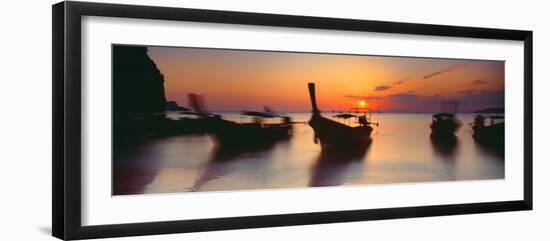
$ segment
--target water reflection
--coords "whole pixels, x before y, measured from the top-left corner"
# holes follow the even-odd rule
[[[379,116],[380,123],[385,123],[378,128],[379,134],[372,134],[372,144],[359,148],[323,148],[311,140],[315,134],[312,128],[305,124],[295,124],[291,138],[253,147],[249,146],[243,149],[213,143],[209,135],[185,135],[152,141],[132,149],[131,153],[114,156],[113,165],[113,194],[166,193],[197,191],[225,191],[250,189],[297,188],[308,186],[327,186],[436,181],[493,179],[504,178],[504,162],[502,157],[475,142],[470,129],[464,128],[457,131],[455,139],[441,141],[430,139],[429,114],[400,114],[384,113]],[[290,113],[295,121],[306,122],[311,118],[311,113]],[[472,121],[475,115],[461,114],[457,117],[466,122]],[[239,113],[235,113],[234,117],[226,113],[223,118],[239,121]]]
[[[233,172],[243,171],[243,170],[250,169],[251,164],[255,168],[251,168],[260,172],[268,170],[270,173],[268,166],[270,158],[266,158],[278,143],[287,142],[289,139],[281,139],[275,141],[260,143],[253,145],[242,146],[236,145],[217,145],[212,149],[210,160],[206,163],[204,167],[199,170],[195,180],[189,191],[199,191],[204,185],[213,180],[230,175]],[[239,168],[244,165],[248,168]]]
[[[347,181],[359,178],[362,172],[357,170],[361,170],[364,161],[364,157],[372,142],[372,140],[370,140],[362,145],[356,145],[352,147],[344,147],[322,148],[321,152],[311,168],[311,177],[308,186],[312,187],[327,186],[337,186],[342,184]]]
[[[113,195],[119,195],[143,193],[146,186],[154,180],[160,169],[159,157],[157,152],[149,151],[146,145],[142,145],[135,148],[123,151],[119,150],[113,155],[113,170],[112,177],[113,181],[112,192]]]
[[[445,159],[449,159],[454,160],[456,156],[457,152],[457,148],[459,144],[458,138],[454,135],[448,136],[437,136],[431,135],[430,137],[431,143],[435,153],[439,156]]]
[[[457,151],[459,144],[459,140],[455,135],[445,136],[439,136],[431,135],[430,139],[434,153],[438,158],[443,166],[443,170],[448,179],[453,180],[457,180],[456,174],[457,162]]]
[[[504,160],[505,153],[504,150],[503,145],[505,144],[501,144],[502,146],[488,144],[483,142],[480,142],[475,139],[474,140],[476,149],[477,153],[478,153],[485,156],[490,156],[495,157],[495,158],[500,160]]]

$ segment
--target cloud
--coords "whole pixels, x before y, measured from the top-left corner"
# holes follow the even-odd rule
[[[441,74],[445,73],[450,72],[459,68],[462,67],[462,64],[458,64],[450,67],[436,72],[423,76],[424,79],[428,79]]]
[[[399,85],[404,83],[404,81],[396,81],[398,82],[393,82],[393,85]]]
[[[458,91],[458,93],[466,95],[468,95],[472,94],[476,92],[476,90],[472,89],[468,89],[464,90]]]
[[[366,101],[375,100],[379,100],[385,98],[384,96],[366,96],[350,95],[345,95],[345,97],[353,99],[368,100]]]
[[[364,99],[369,100],[379,100],[384,98],[380,96],[379,96],[369,96]]]
[[[398,94],[393,94],[388,96],[395,99],[404,100],[410,100],[417,99],[418,96],[416,94],[408,93],[396,93]]]
[[[488,82],[487,80],[479,79],[478,79],[471,82],[473,83],[471,84],[476,85],[483,85],[488,83]]]
[[[504,89],[498,90],[479,90],[472,93],[461,96],[456,100],[460,101],[460,111],[476,111],[482,109],[489,108],[500,107],[504,106]]]
[[[383,91],[387,90],[391,88],[391,86],[383,85],[379,86],[377,86],[373,89],[376,91]]]

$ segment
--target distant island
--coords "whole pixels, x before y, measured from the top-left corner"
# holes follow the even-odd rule
[[[178,105],[178,103],[174,101],[167,101],[165,105],[165,110],[168,111],[190,111],[192,110]]]
[[[496,107],[498,108],[489,108],[476,111],[474,113],[503,113],[505,112],[505,109],[501,107]]]

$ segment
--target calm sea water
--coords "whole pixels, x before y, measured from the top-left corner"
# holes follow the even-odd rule
[[[373,115],[373,121],[381,123],[372,133],[372,143],[364,154],[346,158],[342,161],[327,161],[327,155],[321,155],[321,147],[313,141],[314,131],[306,124],[295,124],[292,138],[265,149],[247,152],[234,153],[221,159],[211,139],[207,135],[179,136],[155,140],[138,147],[127,155],[116,157],[116,162],[125,163],[123,167],[113,172],[114,194],[165,193],[174,192],[205,191],[220,191],[250,189],[296,188],[318,186],[359,185],[464,180],[499,179],[504,178],[504,162],[503,157],[475,143],[469,123],[473,121],[474,114],[457,114],[463,125],[457,134],[458,140],[456,145],[442,146],[432,143],[429,137],[430,131],[431,114],[403,114],[383,113]],[[308,121],[310,117],[309,113],[290,113],[294,121]],[[239,121],[249,120],[227,112],[223,118]],[[338,159],[339,155],[332,155],[328,159]],[[334,114],[324,113],[327,117]]]

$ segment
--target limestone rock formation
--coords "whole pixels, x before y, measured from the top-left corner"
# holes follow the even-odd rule
[[[112,47],[113,93],[113,110],[114,114],[134,113],[147,113],[164,112],[166,100],[164,90],[164,77],[151,58],[148,56],[146,47],[116,45]]]

